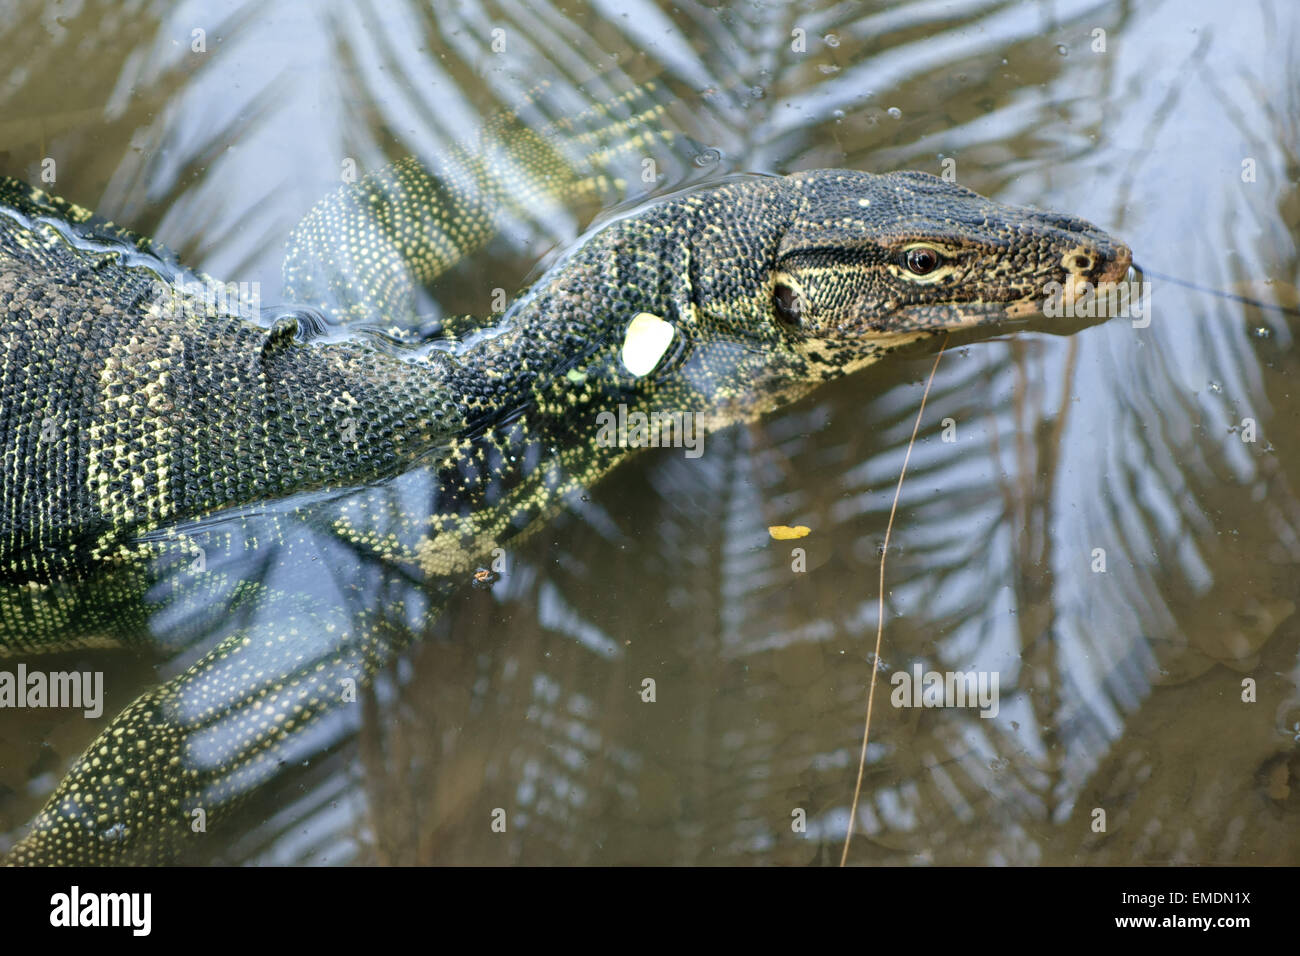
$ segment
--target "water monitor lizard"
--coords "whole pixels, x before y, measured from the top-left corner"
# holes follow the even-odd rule
[[[113,720],[68,773],[8,858],[9,863],[155,862],[171,859],[287,764],[321,745],[312,735],[339,718],[353,689],[433,621],[444,601],[494,549],[534,528],[632,452],[600,440],[601,411],[698,412],[710,429],[753,419],[914,339],[996,321],[1040,301],[1049,282],[1116,281],[1131,264],[1128,248],[1081,219],[996,203],[926,174],[820,170],[784,176],[747,177],[665,198],[599,227],[555,264],[505,315],[462,327],[461,339],[402,334],[336,328],[313,337],[304,313],[267,324],[214,309],[208,301],[159,302],[158,282],[195,276],[150,242],[11,180],[0,187],[0,403],[0,654],[22,655],[79,645],[122,645],[203,652],[185,671],[142,695]],[[410,164],[362,180],[319,207],[300,228],[285,265],[291,290],[325,308],[346,292],[338,317],[380,316],[404,294],[408,273],[427,276],[474,244]],[[335,601],[278,583],[277,570],[327,559],[340,546],[359,562]],[[323,286],[308,275],[333,250],[344,249]]]

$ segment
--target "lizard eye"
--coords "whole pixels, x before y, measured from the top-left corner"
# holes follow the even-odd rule
[[[803,309],[799,294],[789,285],[784,283],[777,283],[774,289],[773,298],[775,311],[780,321],[789,327],[796,328],[801,324]]]
[[[941,256],[936,250],[923,246],[919,246],[907,250],[904,256],[904,265],[911,272],[917,275],[924,276],[934,271],[939,265],[941,261]]]

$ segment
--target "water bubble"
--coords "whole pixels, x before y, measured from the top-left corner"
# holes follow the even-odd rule
[[[1069,50],[1068,46],[1062,43],[1063,44],[1057,44],[1055,49],[1058,54],[1062,56],[1068,56]]]
[[[764,87],[757,85],[750,88],[750,96],[754,99],[763,99],[766,94]]]
[[[838,47],[840,43],[840,41],[837,35],[832,33],[828,33],[823,38],[826,45],[833,48]]]
[[[842,120],[845,116],[845,111],[841,109],[837,109],[832,112],[832,117],[838,122]]]
[[[1215,381],[1209,381],[1208,387],[1211,392],[1218,393],[1222,393],[1223,389],[1222,384]]]
[[[886,111],[889,116],[895,119],[899,119],[903,116],[901,109],[894,107],[889,107]]]
[[[831,64],[821,64],[818,68],[821,73],[825,75],[830,75],[838,72],[840,68],[838,66]]]
[[[717,164],[721,160],[722,156],[721,151],[713,147],[708,147],[694,157],[694,161],[696,165],[702,168]]]
[[[1271,337],[1272,333],[1271,329],[1267,327],[1261,326],[1254,329],[1253,332],[1254,336],[1261,339],[1266,339]]]

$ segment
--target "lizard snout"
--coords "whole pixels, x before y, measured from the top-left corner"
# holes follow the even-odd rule
[[[1115,283],[1123,281],[1127,277],[1133,261],[1131,249],[1124,243],[1115,243],[1109,251],[1109,254],[1103,253],[1101,260],[1096,267],[1095,283]]]
[[[1087,282],[1093,285],[1118,282],[1125,279],[1132,264],[1132,253],[1128,246],[1103,234],[1069,249],[1061,256],[1061,264],[1073,283]]]

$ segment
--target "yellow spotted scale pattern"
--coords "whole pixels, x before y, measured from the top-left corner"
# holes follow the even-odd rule
[[[611,204],[626,195],[627,181],[619,172],[640,171],[642,157],[652,157],[658,146],[699,154],[699,147],[661,124],[666,108],[663,89],[649,81],[577,114],[533,127],[529,111],[546,92],[545,84],[530,94],[523,109],[492,116],[473,141],[457,144],[426,163],[412,156],[360,178],[314,208],[288,237],[284,273],[287,298],[342,318],[388,325],[402,322],[416,314],[416,291],[483,247],[507,225],[538,223],[583,203]]]

